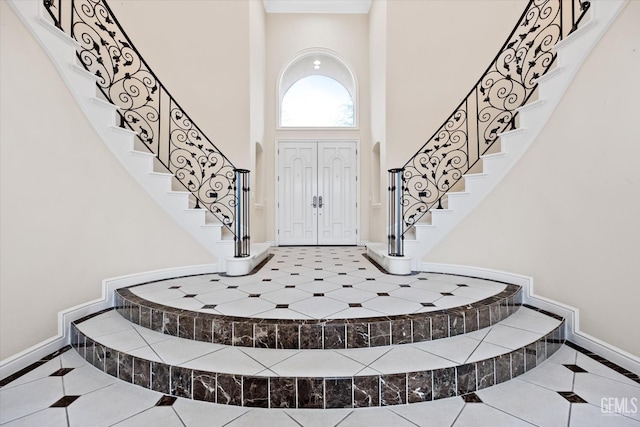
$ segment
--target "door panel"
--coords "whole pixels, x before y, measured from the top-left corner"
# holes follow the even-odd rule
[[[280,234],[279,239],[281,244],[294,245],[317,245],[317,229],[316,222],[317,210],[312,205],[312,200],[317,191],[317,146],[308,144],[304,145],[293,143],[280,143],[279,171],[280,187],[280,197],[278,213],[280,218],[279,225]]]
[[[355,143],[343,142],[318,142],[318,194],[323,197],[323,207],[318,209],[318,244],[322,245],[341,244],[357,244],[356,224],[357,214],[356,210],[357,160]]]
[[[355,142],[318,142],[302,141],[300,142],[280,142],[278,163],[279,179],[278,225],[279,229],[278,242],[283,245],[357,245],[357,151]]]

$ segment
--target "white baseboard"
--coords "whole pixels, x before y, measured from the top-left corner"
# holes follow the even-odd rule
[[[214,273],[218,272],[218,264],[207,264],[205,265],[187,266],[150,271],[106,279],[102,280],[102,294],[101,298],[67,309],[58,313],[58,331],[57,335],[43,341],[21,352],[0,361],[0,379],[3,379],[55,352],[70,342],[69,331],[70,323],[85,316],[114,306],[114,290],[121,288],[153,281],[183,276]]]
[[[449,264],[428,263],[423,262],[420,271],[463,275],[504,282],[519,285],[524,288],[523,303],[531,305],[566,318],[566,339],[636,374],[640,374],[640,358],[636,356],[590,335],[580,330],[579,312],[577,308],[535,294],[533,277],[507,272],[477,267]]]

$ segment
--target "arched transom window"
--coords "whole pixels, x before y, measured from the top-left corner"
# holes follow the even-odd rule
[[[279,99],[280,103],[279,126],[286,128],[351,128],[356,127],[356,85],[353,75],[347,66],[337,57],[327,52],[309,52],[298,57],[284,71],[281,78],[279,88]]]

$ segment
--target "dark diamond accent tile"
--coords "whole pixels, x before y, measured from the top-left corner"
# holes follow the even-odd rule
[[[358,303],[349,303],[349,307],[355,308],[360,307],[362,307],[362,304]]]
[[[366,270],[366,268],[364,267],[359,267],[358,270]]]
[[[295,288],[295,285],[286,285],[285,288]]]
[[[259,298],[260,296],[260,294],[251,294],[250,293],[249,298]]]
[[[467,403],[483,403],[479,396],[475,393],[469,393],[461,396],[463,400]]]
[[[568,364],[563,365],[570,370],[577,373],[583,373],[588,372],[579,366],[577,365]]]
[[[227,286],[227,289],[236,289],[239,287],[237,286]]]
[[[205,305],[201,308],[204,309],[216,309],[214,308],[218,305],[214,304],[207,304],[209,305]]]
[[[278,271],[280,269],[278,268],[273,268],[270,270],[274,271]]]
[[[588,403],[588,402],[573,392],[569,391],[566,392],[560,391],[557,392],[568,401],[572,403]]]
[[[197,294],[187,294],[182,298],[193,298],[197,296]]]
[[[381,293],[377,293],[377,295],[382,297],[383,296],[389,296],[389,294],[385,292],[379,292]]]
[[[172,286],[167,289],[178,289],[182,286]]]
[[[400,285],[399,286],[399,287],[404,288],[408,288],[411,286],[407,284],[402,284]]]
[[[435,304],[428,302],[422,302],[421,305],[425,307],[435,307]]]
[[[366,278],[367,281],[375,281],[375,278]]]
[[[342,285],[343,288],[351,288],[354,286],[350,285]]]
[[[335,264],[335,266],[343,266],[343,264]],[[333,259],[337,259],[339,258],[335,258]]]
[[[451,293],[447,292],[441,292],[441,295],[444,296],[455,296]]]
[[[338,273],[338,275],[347,275],[347,273],[341,272],[343,273]]]
[[[262,279],[262,281],[269,282],[272,280],[270,279]]]
[[[63,376],[72,371],[75,368],[62,368],[58,370],[49,375],[51,376]]]
[[[290,275],[295,276],[299,275],[299,273],[290,273]]]
[[[303,265],[301,264],[294,264],[295,267],[300,267]]]
[[[321,278],[315,278],[314,281],[322,281],[325,279]]]
[[[172,406],[177,399],[175,396],[163,395],[155,405],[156,406]]]
[[[316,297],[323,297],[324,295],[324,293],[314,293],[313,296]]]
[[[276,309],[286,309],[290,306],[287,304],[277,304],[276,307]]]
[[[319,270],[323,270],[323,268],[314,268],[314,270],[319,271]]]
[[[419,278],[417,279],[419,280],[428,280],[428,278],[421,277]]]
[[[211,279],[210,282],[217,282],[221,279]]]
[[[80,397],[79,395],[66,395],[61,398],[50,406],[52,408],[65,408],[67,407]]]
[[[458,284],[455,286],[462,287],[468,287],[468,285],[464,284]]]

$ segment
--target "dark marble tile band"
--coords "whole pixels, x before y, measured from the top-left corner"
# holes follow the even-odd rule
[[[413,314],[364,318],[306,320],[250,318],[219,315],[180,309],[149,301],[133,293],[131,288],[122,288],[115,291],[116,310],[126,319],[141,326],[166,334],[194,340],[234,346],[291,349],[327,349],[372,347],[428,341],[463,334],[487,327],[499,322],[514,313],[521,304],[522,288],[508,283],[505,289],[493,296],[468,305],[453,308]]]
[[[313,408],[320,409],[373,407],[422,402],[455,396],[463,396],[511,379],[533,368],[554,353],[563,344],[565,322],[536,341],[504,355],[462,365],[431,370],[379,375],[344,377],[287,377],[247,376],[199,370],[151,361],[119,352],[87,337],[72,323],[75,336],[72,347],[92,365],[108,374],[127,382],[172,396],[228,405],[267,408]],[[108,363],[109,357],[115,357],[115,361]],[[111,368],[117,363],[117,369]]]

